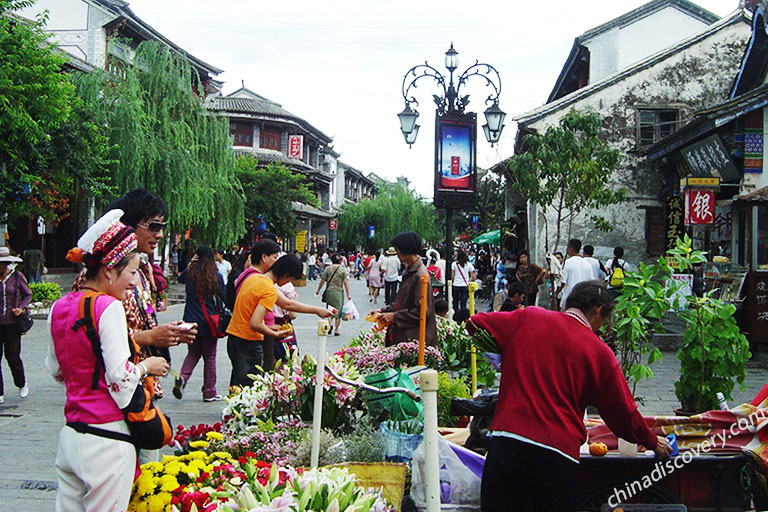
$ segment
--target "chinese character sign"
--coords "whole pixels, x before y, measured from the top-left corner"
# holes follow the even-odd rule
[[[288,139],[288,157],[300,160],[303,158],[303,136],[299,135],[290,135]]]
[[[337,230],[338,226],[337,221],[335,220],[330,220],[329,223],[329,229],[332,230]]]
[[[714,224],[715,216],[715,202],[714,191],[710,189],[687,189],[685,192],[685,224],[690,225],[709,225]]]
[[[666,215],[667,227],[665,235],[666,249],[674,249],[678,238],[682,238],[684,232],[683,215],[684,211],[683,202],[683,198],[679,196],[671,196],[667,201]]]
[[[306,251],[307,247],[306,248],[307,237],[308,231],[303,230],[296,233],[295,242],[295,249],[301,253]]]

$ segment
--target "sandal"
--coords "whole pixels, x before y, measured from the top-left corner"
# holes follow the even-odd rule
[[[340,334],[337,330],[334,334],[334,336],[340,336]]]

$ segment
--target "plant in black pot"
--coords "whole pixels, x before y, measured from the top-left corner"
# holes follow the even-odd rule
[[[743,391],[746,374],[745,364],[751,355],[748,341],[740,331],[733,316],[736,309],[734,305],[713,298],[711,293],[706,293],[701,297],[690,295],[686,297],[686,309],[679,312],[679,316],[686,322],[686,328],[677,356],[681,363],[679,380],[675,384],[676,397],[681,401],[681,411],[691,413],[703,412],[717,408],[717,393],[723,393],[727,400],[732,399],[731,392],[737,382]],[[692,249],[691,239],[686,235],[683,240],[678,239],[677,247],[667,253],[677,261],[679,271],[693,269],[694,265],[703,264],[706,260],[704,252]]]

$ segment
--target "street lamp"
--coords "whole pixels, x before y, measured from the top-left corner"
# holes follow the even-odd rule
[[[471,118],[473,148],[476,133],[475,114],[464,113],[469,101],[469,95],[461,95],[462,88],[472,76],[481,78],[493,91],[484,102],[491,105],[484,111],[486,123],[482,128],[486,139],[492,146],[499,141],[504,125],[505,114],[498,105],[501,88],[500,74],[493,66],[476,61],[459,75],[454,83],[454,72],[458,69],[459,55],[452,43],[445,55],[445,66],[449,73],[447,77],[427,62],[413,67],[404,75],[402,86],[402,93],[405,104],[404,110],[398,115],[402,132],[406,142],[410,146],[415,142],[419,127],[416,123],[419,114],[416,109],[418,102],[411,92],[422,78],[431,78],[438,85],[442,93],[432,95],[437,108],[436,116],[438,121],[442,118]],[[454,208],[461,205],[461,201],[450,201],[445,198],[446,218],[446,269],[450,269],[452,261],[452,213]],[[460,158],[456,158],[456,170],[460,171],[461,165]],[[436,167],[439,160],[436,140]],[[474,191],[471,197],[474,203]],[[436,190],[436,207],[438,205]]]

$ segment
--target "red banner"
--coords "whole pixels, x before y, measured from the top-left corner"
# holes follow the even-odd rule
[[[299,135],[290,135],[288,139],[288,156],[298,160],[302,160],[303,156],[303,136]]]
[[[703,188],[689,188],[685,190],[685,225],[709,225],[714,224],[715,214],[715,195],[714,190]]]

